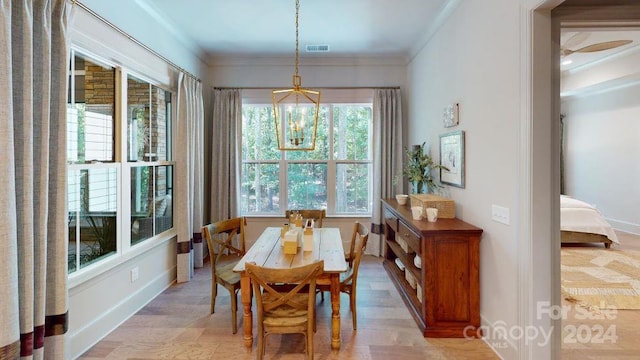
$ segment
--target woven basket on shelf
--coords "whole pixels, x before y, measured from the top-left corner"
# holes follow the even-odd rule
[[[411,194],[410,196],[411,206],[422,206],[425,210],[426,214],[426,208],[438,208],[438,218],[455,218],[455,202],[451,199],[431,194]]]

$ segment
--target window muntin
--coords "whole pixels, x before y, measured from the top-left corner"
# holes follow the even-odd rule
[[[164,163],[170,159],[171,127],[171,93],[130,74],[127,78],[127,133],[128,155],[127,160],[131,167],[131,227],[130,231],[131,245],[135,245],[173,227],[172,197],[173,167]]]
[[[367,214],[371,214],[370,190],[372,186],[370,182],[372,175],[372,167],[370,163],[337,163],[336,168],[336,213]]]
[[[287,169],[287,209],[327,209],[327,163],[289,163]]]
[[[139,161],[155,161],[170,160],[169,152],[171,117],[171,93],[133,76],[129,75],[127,79],[127,127],[128,161],[132,162]]]
[[[114,67],[72,49],[70,68],[70,83],[67,108],[68,214],[69,239],[68,262],[69,273],[73,273],[90,265],[129,250],[130,246],[151,238],[173,227],[173,196],[172,125],[172,93],[137,77],[127,74],[127,70]],[[115,111],[118,102],[128,109],[128,115],[124,119]],[[119,77],[127,79],[122,93],[117,86]],[[132,233],[134,227],[144,230],[136,234]],[[122,187],[122,182],[129,182],[131,186]],[[143,219],[144,224],[137,223],[138,219]],[[123,92],[129,95],[123,99]]]
[[[243,163],[241,171],[242,177],[240,207],[242,214],[264,214],[283,213],[280,208],[280,198],[279,163],[260,162],[248,163]]]
[[[115,68],[93,61],[80,54],[76,54],[72,57],[71,66],[71,83],[67,105],[67,160],[71,163],[109,162],[115,161],[115,81],[116,73]]]
[[[320,106],[318,118],[315,149],[312,151],[285,151],[284,153],[287,160],[329,160],[329,125],[328,127],[329,118],[328,114],[329,110],[329,106]],[[275,132],[269,135],[275,136]]]
[[[283,214],[285,209],[306,208],[325,208],[330,215],[370,215],[372,210],[371,190],[372,160],[372,104],[340,104],[323,104],[319,113],[316,146],[315,151],[278,151],[275,138],[272,110],[271,105],[255,104],[243,104],[241,189],[240,210],[243,215],[256,215]]]
[[[242,152],[242,161],[256,160],[267,161],[280,159],[281,154],[277,147],[277,140],[273,134],[275,134],[275,125],[272,107],[265,105],[258,105],[254,106],[243,106],[242,127],[243,131]]]
[[[70,273],[116,253],[117,229],[117,195],[118,169],[112,166],[89,169],[74,169],[68,171],[68,190],[69,198],[68,202],[69,234],[68,265]]]
[[[371,143],[372,121],[366,121],[372,119],[372,107],[367,105],[353,105],[349,106],[333,106],[333,123],[334,127],[333,132],[334,135],[333,158],[337,160],[368,160],[372,158],[371,149]]]
[[[173,191],[172,184],[173,166],[136,166],[131,168],[131,244],[134,245],[139,243],[173,227]]]

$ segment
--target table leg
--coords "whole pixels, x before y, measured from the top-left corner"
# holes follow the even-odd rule
[[[339,274],[331,274],[330,279],[330,287],[331,297],[332,311],[331,328],[332,332],[331,347],[335,350],[339,350],[341,345],[341,339],[340,330],[341,326],[340,321],[340,283]]]
[[[243,307],[243,319],[244,339],[244,343],[247,348],[251,349],[253,341],[252,330],[252,307],[251,284],[250,278],[245,272],[241,272],[241,299]]]

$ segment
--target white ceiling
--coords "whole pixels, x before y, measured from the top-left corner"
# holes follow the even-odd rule
[[[231,57],[255,58],[292,56],[295,48],[295,0],[111,0],[107,3],[102,0],[80,0],[98,9],[117,13],[122,26],[140,18],[141,10],[204,59]],[[320,59],[347,57],[392,57],[409,59],[420,50],[462,0],[300,0],[300,19],[299,32],[301,57],[314,57]],[[573,50],[599,42],[629,39],[633,43],[614,49],[590,53],[576,53],[566,56],[563,60],[573,60],[572,64],[560,66],[562,70],[576,70],[610,57],[640,50],[640,29],[626,29],[568,28],[562,30],[561,43]],[[304,53],[304,47],[308,44],[325,44],[330,46],[330,53]],[[569,40],[577,33],[582,33],[581,41]],[[143,29],[151,34],[154,29]]]
[[[437,25],[440,19],[461,0],[301,0],[299,24],[300,56],[399,56],[406,57],[417,51],[428,39],[428,35]],[[151,16],[169,28],[172,32],[209,56],[275,56],[292,55],[295,48],[295,0],[133,0]],[[305,44],[329,44],[331,52],[327,54],[303,54]]]

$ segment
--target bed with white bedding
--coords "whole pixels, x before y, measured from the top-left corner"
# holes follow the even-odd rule
[[[585,202],[567,196],[561,195],[561,243],[604,243],[606,248],[610,248],[612,243],[619,243],[614,230],[595,207]]]

